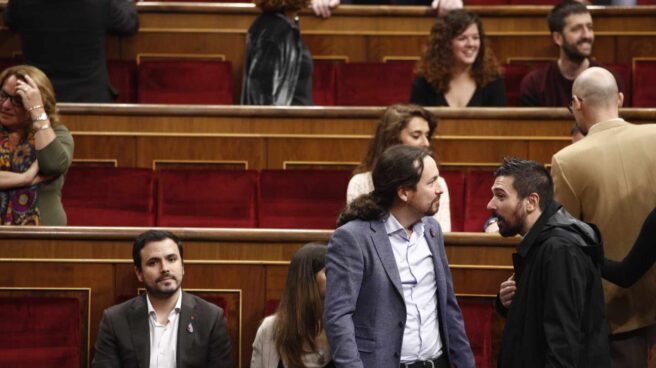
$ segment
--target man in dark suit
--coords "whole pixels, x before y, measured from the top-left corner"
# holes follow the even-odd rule
[[[183,249],[179,239],[171,232],[150,230],[138,236],[133,245],[133,257],[137,279],[145,284],[146,294],[109,308],[103,314],[95,347],[95,354],[92,367],[154,367],[163,368],[216,367],[225,368],[232,367],[230,356],[230,343],[222,309],[195,296],[183,292],[180,288],[184,274],[183,259]]]
[[[20,33],[23,54],[26,63],[38,67],[47,75],[54,85],[58,102],[113,102],[116,94],[109,82],[106,62],[105,47],[106,32],[128,37],[136,33],[139,27],[138,15],[132,2],[128,0],[9,0],[5,9],[5,22],[8,27]]]
[[[377,162],[372,172],[374,191],[356,198],[340,216],[339,223],[344,225],[336,230],[329,243],[326,264],[327,287],[325,301],[325,328],[335,365],[347,368],[449,367],[470,368],[476,365],[465,331],[461,312],[456,300],[444,248],[442,232],[438,223],[431,217],[438,209],[442,188],[438,185],[439,170],[429,151],[421,148],[399,145],[388,149]]]

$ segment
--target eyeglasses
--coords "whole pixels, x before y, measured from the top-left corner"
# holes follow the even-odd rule
[[[580,101],[578,102],[583,102],[583,99],[575,95],[573,95],[569,105],[567,107],[568,111],[569,109],[570,114],[573,114],[573,104],[575,99],[577,99]]]
[[[10,100],[11,104],[17,107],[21,107],[23,106],[22,99],[20,96],[16,95],[12,96],[7,93],[4,90],[0,90],[0,103],[4,103],[8,98]]]

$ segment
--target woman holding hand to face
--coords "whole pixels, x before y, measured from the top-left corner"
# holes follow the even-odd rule
[[[71,164],[73,153],[73,139],[68,129],[59,123],[53,86],[44,73],[35,67],[23,65],[8,68],[0,74],[0,168],[0,224],[9,225],[66,225],[66,216],[61,201],[61,191],[64,181],[64,175]]]

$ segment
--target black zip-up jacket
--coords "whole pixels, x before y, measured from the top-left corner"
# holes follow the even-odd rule
[[[597,368],[610,367],[610,358],[608,336],[609,332],[606,319],[600,270],[603,259],[603,251],[600,234],[597,228],[574,218],[558,203],[552,201],[519,245],[513,259],[517,289],[509,309],[505,310],[497,297],[497,307],[503,315],[507,310],[507,318],[503,334],[502,348],[498,362],[499,367],[592,367]]]

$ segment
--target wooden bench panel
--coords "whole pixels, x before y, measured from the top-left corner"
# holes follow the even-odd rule
[[[107,228],[5,227],[0,230],[0,264],[4,272],[0,276],[0,287],[30,287],[89,288],[91,292],[90,325],[90,347],[94,345],[102,311],[115,303],[118,297],[135,295],[141,286],[135,277],[131,257],[131,244],[135,236],[147,229],[133,228]],[[331,231],[270,230],[258,229],[172,229],[182,238],[185,248],[185,272],[184,288],[192,290],[204,290],[229,295],[231,312],[240,305],[238,324],[232,325],[232,337],[240,336],[234,349],[235,357],[241,357],[241,367],[247,367],[250,360],[252,342],[263,315],[265,302],[270,299],[278,299],[284,285],[288,263],[293,253],[305,243],[312,241],[328,241]],[[495,294],[501,281],[506,279],[511,271],[511,254],[518,239],[504,239],[496,235],[453,233],[445,236],[447,253],[450,259],[456,294],[489,296]],[[235,299],[237,291],[241,298],[238,304]]]
[[[297,167],[353,167],[361,160],[384,108],[366,107],[297,108],[226,106],[210,106],[130,105],[112,106],[97,104],[60,104],[62,119],[73,134],[76,141],[75,158],[85,160],[115,159],[121,167],[153,168],[156,162],[166,161],[177,166],[202,162],[206,164],[246,166],[250,169],[277,169]],[[507,156],[533,159],[546,164],[550,163],[552,155],[570,143],[569,132],[574,120],[566,109],[486,108],[453,109],[443,108],[430,108],[439,121],[434,146],[438,158],[443,165],[464,167],[493,166]],[[648,109],[623,109],[622,116],[634,123],[656,123],[656,111]]]

